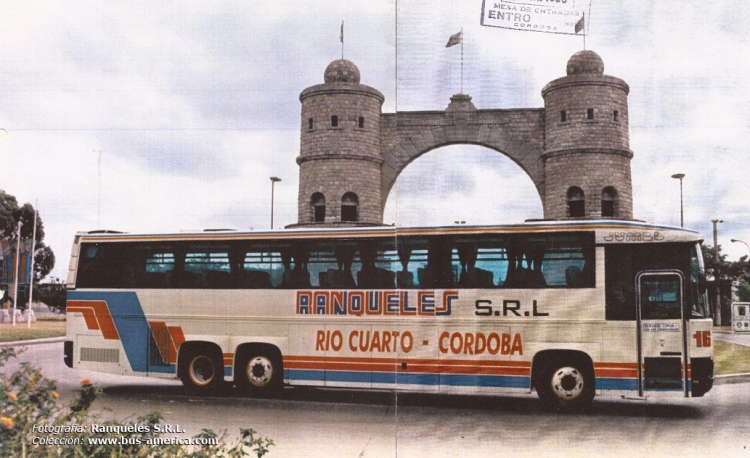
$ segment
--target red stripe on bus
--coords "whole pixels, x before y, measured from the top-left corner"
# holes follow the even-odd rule
[[[177,326],[169,326],[168,328],[174,347],[175,353],[177,353],[181,344],[185,342],[185,337],[181,327]]]
[[[440,360],[428,359],[416,359],[366,358],[290,356],[284,358],[284,367],[292,369],[339,370],[390,372],[437,373],[509,375],[529,376],[530,371],[530,362],[490,361]]]
[[[82,312],[86,321],[87,328],[92,330],[99,329],[101,330],[104,338],[110,340],[120,340],[119,335],[116,328],[109,311],[106,301],[67,300],[67,310]],[[86,309],[92,310],[95,318],[94,322],[86,317]]]
[[[148,322],[157,347],[161,355],[163,361],[170,363],[176,362],[176,352],[174,351],[174,347],[171,336],[165,322]]]

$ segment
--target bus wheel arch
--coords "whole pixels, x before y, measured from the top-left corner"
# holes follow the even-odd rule
[[[265,343],[246,343],[238,346],[235,354],[234,381],[238,388],[253,394],[265,394],[279,391],[283,386],[284,376],[282,354],[277,346]]]
[[[593,361],[589,355],[581,351],[569,350],[548,350],[537,353],[534,357],[532,363],[532,385],[536,390],[545,407],[555,411],[564,412],[577,411],[589,405],[595,396],[595,379]]]
[[[177,374],[189,394],[195,394],[200,395],[213,393],[223,381],[224,372],[223,363],[223,357],[221,349],[217,344],[210,342],[194,341],[184,343],[179,347],[177,362]]]

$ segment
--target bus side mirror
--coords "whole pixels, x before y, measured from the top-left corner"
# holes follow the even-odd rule
[[[713,269],[709,269],[704,273],[700,273],[698,277],[698,288],[700,293],[702,294],[706,292],[708,288],[709,284],[715,283],[715,278],[713,275]]]

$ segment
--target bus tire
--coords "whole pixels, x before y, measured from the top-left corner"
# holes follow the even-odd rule
[[[592,403],[595,393],[595,385],[593,369],[590,365],[576,359],[558,362],[550,361],[542,367],[536,387],[537,392],[545,407],[551,410],[559,412],[570,412],[579,411]]]
[[[184,361],[180,376],[187,393],[191,395],[209,395],[215,392],[223,379],[223,361],[217,358],[216,352],[208,348],[198,348],[187,349],[183,355],[181,354],[179,360]]]
[[[268,345],[255,345],[240,350],[240,355],[238,358],[235,370],[237,387],[242,390],[254,395],[263,395],[273,393],[280,391],[283,386],[283,371],[281,355],[279,351],[275,347]]]

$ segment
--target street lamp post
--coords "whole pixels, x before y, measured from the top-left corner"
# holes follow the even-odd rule
[[[736,239],[731,239],[731,242],[734,243],[740,243],[744,244],[747,248],[748,250],[749,255],[750,253],[750,245],[748,245],[748,243],[744,241]]]
[[[281,180],[280,178],[276,177],[270,177],[271,182],[272,186],[271,201],[271,229],[273,229],[274,225],[274,186],[276,182],[280,182]]]
[[[684,223],[683,202],[683,179],[686,175],[682,173],[678,173],[671,176],[674,179],[679,179],[680,183],[680,215],[681,227],[684,227]]]
[[[715,326],[721,326],[721,301],[720,282],[720,278],[718,270],[719,262],[719,252],[717,232],[717,223],[723,223],[723,220],[717,219],[711,220],[713,227],[714,258],[715,263],[717,270],[715,274],[716,284],[716,311],[714,321]]]

